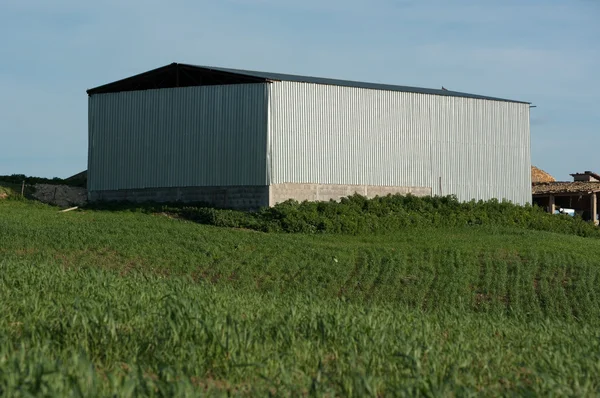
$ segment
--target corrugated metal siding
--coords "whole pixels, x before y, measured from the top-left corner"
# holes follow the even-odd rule
[[[431,187],[434,195],[455,194],[461,200],[500,198],[522,204],[531,202],[530,160],[529,105],[525,104],[473,99],[290,82],[273,82],[270,87],[270,111],[269,142],[271,183],[303,183],[346,184]]]
[[[267,109],[267,88],[265,83],[254,84],[176,88],[92,95],[89,99],[89,187],[90,191],[159,187],[192,186],[266,185]]]

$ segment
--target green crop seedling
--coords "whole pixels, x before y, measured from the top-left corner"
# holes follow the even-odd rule
[[[461,204],[451,198],[388,197],[369,200],[355,196],[340,203],[287,203],[252,214],[197,206],[96,206],[60,214],[56,208],[28,201],[0,201],[0,396],[351,396],[462,396],[545,395],[592,396],[600,394],[600,244],[598,229],[580,220],[546,215],[538,209],[495,202]]]

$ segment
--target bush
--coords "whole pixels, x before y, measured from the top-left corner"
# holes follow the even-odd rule
[[[540,207],[528,205],[522,206],[499,200],[460,202],[455,196],[435,197],[422,197],[395,195],[368,199],[360,195],[354,195],[337,202],[298,202],[290,199],[271,208],[264,208],[257,212],[217,209],[200,204],[195,206],[167,205],[147,205],[141,209],[147,212],[164,212],[199,223],[221,227],[244,228],[267,232],[348,234],[355,235],[370,233],[387,233],[400,231],[409,228],[433,227],[490,226],[505,226],[576,235],[584,237],[600,237],[600,229],[578,217],[574,217],[547,214]]]

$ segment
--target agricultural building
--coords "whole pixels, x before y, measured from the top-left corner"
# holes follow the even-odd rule
[[[555,214],[560,208],[572,209],[585,220],[592,221],[597,225],[600,223],[600,217],[598,203],[598,198],[600,195],[600,175],[591,171],[584,171],[586,172],[570,174],[573,178],[572,182],[555,181],[539,182],[533,182],[532,189],[533,203],[546,209],[547,212]]]
[[[529,103],[444,90],[429,89],[190,65],[174,63],[154,70],[88,90],[89,100],[89,131],[88,194],[90,200],[171,201],[201,201],[224,207],[253,208],[272,205],[290,198],[298,200],[330,200],[357,193],[370,197],[392,193],[410,193],[416,195],[455,195],[461,200],[499,198],[522,204],[531,202]]]

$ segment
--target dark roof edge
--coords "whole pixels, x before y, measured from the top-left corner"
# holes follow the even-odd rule
[[[142,77],[164,70],[168,69],[169,67],[173,67],[177,63],[173,63],[160,67],[144,72],[131,76],[121,79],[86,90],[87,95],[93,95],[96,91],[100,91],[110,87],[124,82],[130,80]]]
[[[180,64],[188,67],[192,67],[222,72],[226,72],[249,77],[255,77],[264,78],[269,81],[287,81],[340,86],[382,90],[391,91],[408,92],[422,94],[446,96],[467,98],[526,104],[531,104],[531,102],[506,99],[454,91],[395,85],[379,83],[375,83],[328,78],[265,72],[217,67],[187,64]]]
[[[257,75],[263,72],[258,72],[241,70],[226,68],[207,66],[202,66],[190,64],[180,63],[176,64],[184,67],[200,69],[209,70],[227,74],[247,77],[264,79],[266,81],[280,81],[277,79],[272,79]],[[265,75],[270,73],[264,72]]]
[[[328,85],[332,85],[389,91],[407,92],[421,94],[477,99],[525,104],[531,104],[530,102],[513,100],[466,93],[454,91],[443,90],[375,83],[306,76],[244,70],[179,63],[173,63],[116,81],[86,90],[88,95],[92,95],[127,81],[143,77],[178,65],[185,67],[216,71],[222,73],[262,79],[266,82],[271,81],[288,81],[308,83]]]

